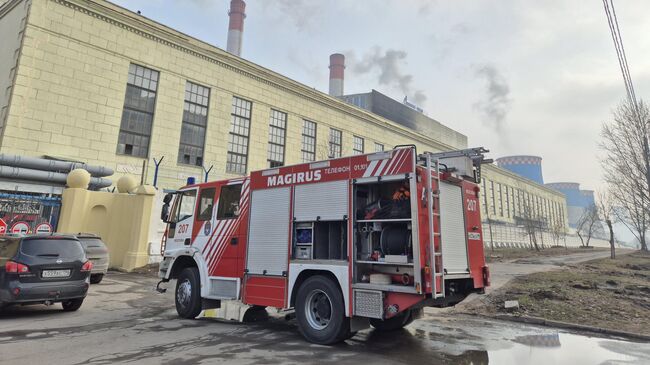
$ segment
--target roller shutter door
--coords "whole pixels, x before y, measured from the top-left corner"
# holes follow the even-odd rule
[[[295,187],[295,196],[294,215],[297,221],[335,220],[343,220],[348,213],[348,194],[349,180],[340,180],[340,181],[300,185]]]
[[[441,238],[443,257],[443,265],[448,274],[468,274],[468,263],[466,239],[466,232],[464,214],[464,207],[461,187],[445,183],[441,183],[440,189],[441,225]]]
[[[289,213],[290,191],[289,187],[253,191],[251,198],[250,222],[247,261],[248,274],[283,275],[287,270],[289,243],[289,229],[290,217]]]

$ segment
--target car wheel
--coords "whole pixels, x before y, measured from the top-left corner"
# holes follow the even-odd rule
[[[175,294],[176,309],[179,316],[188,319],[193,319],[197,317],[202,310],[200,294],[200,278],[198,270],[195,266],[182,270],[177,280]]]
[[[374,319],[370,319],[370,323],[376,330],[384,332],[393,331],[400,329],[406,326],[412,322],[415,318],[412,314],[412,310],[407,310],[389,319],[384,320]]]
[[[328,345],[343,341],[350,336],[349,320],[345,316],[343,297],[339,287],[331,280],[323,276],[314,276],[309,278],[302,284],[298,290],[296,300],[296,316],[301,334],[310,342],[323,345]]]
[[[74,299],[63,301],[62,304],[63,310],[67,312],[77,311],[82,305],[84,300],[84,298],[76,298],[78,299]]]
[[[90,276],[90,283],[93,284],[99,284],[102,280],[104,276],[104,274],[94,274]]]

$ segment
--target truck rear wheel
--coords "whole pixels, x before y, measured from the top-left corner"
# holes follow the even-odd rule
[[[309,278],[299,287],[296,298],[296,316],[301,334],[310,342],[323,345],[328,345],[340,342],[350,337],[349,319],[345,317],[345,313],[343,297],[341,292],[337,285],[331,280],[323,276],[314,276]]]
[[[198,269],[195,267],[189,267],[182,270],[177,279],[175,294],[175,302],[178,315],[183,318],[190,319],[196,318],[202,310],[200,294],[200,278]]]
[[[415,318],[413,315],[411,310],[407,310],[389,319],[384,320],[374,319],[370,319],[370,324],[377,330],[383,332],[394,331],[402,328],[406,326],[412,322]]]

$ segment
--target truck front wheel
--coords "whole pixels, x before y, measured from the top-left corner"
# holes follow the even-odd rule
[[[415,318],[411,310],[407,310],[389,319],[384,320],[374,319],[370,319],[370,324],[377,330],[382,332],[393,331],[400,329],[406,326],[412,322]]]
[[[336,284],[328,278],[323,276],[314,276],[309,278],[299,287],[296,298],[296,316],[301,334],[310,342],[323,345],[328,345],[343,341],[350,336],[349,320],[345,316],[344,303],[342,293]]]
[[[200,294],[200,278],[198,269],[195,267],[189,267],[182,270],[177,279],[175,294],[175,302],[178,315],[183,318],[190,319],[196,318],[202,310]]]

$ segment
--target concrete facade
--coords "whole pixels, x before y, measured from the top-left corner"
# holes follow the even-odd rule
[[[568,214],[565,197],[554,190],[537,184],[515,173],[501,169],[492,165],[486,165],[484,169],[483,179],[481,188],[484,192],[482,198],[481,211],[483,219],[489,219],[503,223],[519,225],[523,219],[539,219],[544,220],[547,228],[558,223],[566,226]],[[529,201],[531,210],[527,213],[524,212],[524,201]]]
[[[178,163],[186,84],[190,82],[210,89],[203,157],[205,168],[213,166],[209,180],[238,176],[225,172],[234,96],[252,102],[247,172],[268,167],[269,125],[272,109],[287,114],[284,164],[301,163],[304,119],[317,124],[315,160],[327,158],[330,127],[342,131],[342,155],[352,155],[354,136],[364,138],[365,152],[373,152],[376,143],[389,147],[400,144],[415,144],[419,150],[437,151],[467,147],[467,137],[440,124],[426,134],[410,129],[297,82],[108,2],[99,0],[9,0],[0,9],[0,29],[7,29],[14,46],[20,47],[13,59],[18,66],[14,73],[5,71],[14,61],[9,57],[0,61],[0,82],[11,84],[0,143],[0,152],[32,156],[50,156],[107,166],[116,169],[115,182],[121,175],[131,175],[145,183],[153,183],[154,158],[166,157],[160,167],[157,187],[174,189],[184,184],[187,177],[194,176],[202,182],[202,167]],[[158,71],[157,85],[148,153],[144,158],[116,153],[131,64]],[[561,194],[490,165],[483,173],[487,180],[518,186],[544,199],[558,203],[564,199]],[[14,19],[25,18],[24,27]],[[504,213],[503,220],[509,221],[508,215]]]

